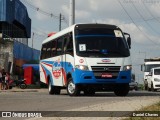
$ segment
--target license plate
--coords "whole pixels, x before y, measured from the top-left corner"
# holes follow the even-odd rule
[[[110,74],[104,73],[106,74],[102,74],[101,77],[104,78],[112,78],[112,74]]]

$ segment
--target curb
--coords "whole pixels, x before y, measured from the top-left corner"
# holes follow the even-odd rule
[[[13,89],[5,90],[0,90],[0,93],[11,92],[38,92],[46,90],[44,89],[25,89],[15,88],[11,88]]]

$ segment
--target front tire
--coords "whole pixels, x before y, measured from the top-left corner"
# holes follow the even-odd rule
[[[153,84],[153,82],[151,86],[151,91],[154,92],[157,90],[155,88],[154,90]]]
[[[126,96],[128,94],[129,90],[129,84],[117,84],[115,87],[114,91],[115,95],[120,96]]]
[[[75,85],[72,79],[73,78],[69,78],[68,80],[67,87],[67,91],[68,95],[73,96],[77,96],[81,93],[80,92],[78,85]]]

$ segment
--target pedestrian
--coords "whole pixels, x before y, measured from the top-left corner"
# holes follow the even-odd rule
[[[6,73],[4,69],[2,69],[2,83],[1,90],[5,90],[5,79]]]
[[[9,89],[9,84],[10,76],[8,72],[6,72],[5,81],[5,88],[6,90]]]
[[[2,73],[0,69],[0,91],[2,87]]]

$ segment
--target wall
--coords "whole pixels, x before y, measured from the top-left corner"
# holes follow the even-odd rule
[[[1,22],[6,22],[12,25],[15,25],[20,28],[25,30],[28,38],[31,36],[31,20],[28,15],[27,8],[18,0],[0,0],[0,22],[3,23]],[[16,38],[18,37],[13,37]]]

